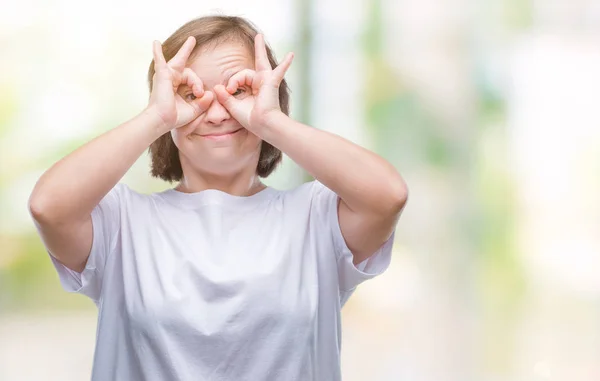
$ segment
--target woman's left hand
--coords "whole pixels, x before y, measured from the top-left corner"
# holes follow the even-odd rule
[[[255,36],[255,70],[247,69],[240,71],[231,77],[226,87],[219,85],[214,88],[218,101],[227,108],[232,117],[236,119],[243,127],[260,136],[260,131],[274,115],[281,112],[279,101],[279,87],[293,59],[293,53],[289,53],[281,63],[274,69],[270,65],[265,47],[264,38],[260,33]]]

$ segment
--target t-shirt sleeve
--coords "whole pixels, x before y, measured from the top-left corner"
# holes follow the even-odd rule
[[[333,250],[336,256],[339,283],[341,296],[342,305],[357,286],[361,283],[383,273],[388,268],[391,261],[392,249],[395,233],[374,253],[367,259],[355,266],[353,263],[353,255],[346,243],[340,228],[338,214],[338,207],[339,197],[331,190],[316,180],[313,185],[313,194],[312,207],[316,209],[320,217],[316,219],[320,225],[319,230],[327,232],[330,239],[332,240]]]
[[[105,265],[108,257],[114,251],[118,234],[120,227],[120,195],[122,192],[123,185],[117,184],[100,202],[93,210],[91,214],[93,230],[93,237],[91,250],[84,269],[81,273],[72,270],[68,268],[51,255],[49,256],[58,273],[61,284],[64,289],[69,292],[75,292],[83,294],[89,297],[96,303],[99,301],[103,282]]]

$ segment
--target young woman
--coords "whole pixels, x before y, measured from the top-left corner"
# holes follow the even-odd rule
[[[51,167],[39,180],[29,200],[30,211],[66,290],[90,296],[100,309],[92,380],[340,380],[340,309],[358,284],[383,272],[390,262],[394,228],[407,199],[407,187],[394,167],[380,157],[340,137],[297,122],[288,116],[288,94],[284,76],[293,59],[290,53],[278,66],[263,37],[247,20],[236,17],[212,16],[195,19],[180,28],[162,44],[154,42],[154,59],[148,74],[151,92],[148,106],[132,119],[89,142]],[[148,147],[152,156],[152,175],[177,184],[175,188],[159,193],[139,194],[118,181]],[[264,185],[259,178],[268,176],[281,160],[283,151],[317,180],[283,192]]]

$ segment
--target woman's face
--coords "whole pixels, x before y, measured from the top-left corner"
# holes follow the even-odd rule
[[[173,140],[178,149],[183,170],[194,170],[215,175],[226,175],[241,171],[251,166],[256,169],[260,153],[261,139],[244,128],[232,117],[224,106],[214,97],[207,111],[187,125],[178,128],[171,131]],[[202,48],[191,57],[188,63],[188,67],[197,74],[203,83],[205,91],[213,91],[214,87],[219,84],[227,85],[227,82],[232,75],[244,69],[254,69],[254,63],[248,48],[240,42],[228,41],[217,44],[211,44]],[[192,97],[190,89],[182,85],[177,92],[185,99]],[[250,93],[241,89],[235,96],[241,99]]]

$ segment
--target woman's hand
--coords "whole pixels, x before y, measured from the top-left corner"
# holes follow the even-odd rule
[[[231,77],[226,87],[219,85],[214,88],[218,100],[243,127],[260,136],[260,131],[274,115],[281,112],[279,101],[279,86],[291,64],[293,59],[293,53],[289,53],[281,63],[274,69],[270,66],[263,37],[260,33],[255,36],[255,70],[247,69],[240,71]]]
[[[147,110],[159,117],[162,123],[160,134],[165,133],[173,129],[186,125],[203,113],[210,105],[213,99],[213,93],[209,91],[204,91],[202,82],[192,70],[185,67],[187,61],[196,44],[194,37],[189,37],[174,57],[167,64],[162,51],[162,46],[158,41],[154,41],[153,47],[154,65],[155,73],[153,77],[153,85]],[[191,89],[194,99],[186,101],[177,92],[180,85],[186,85]]]

